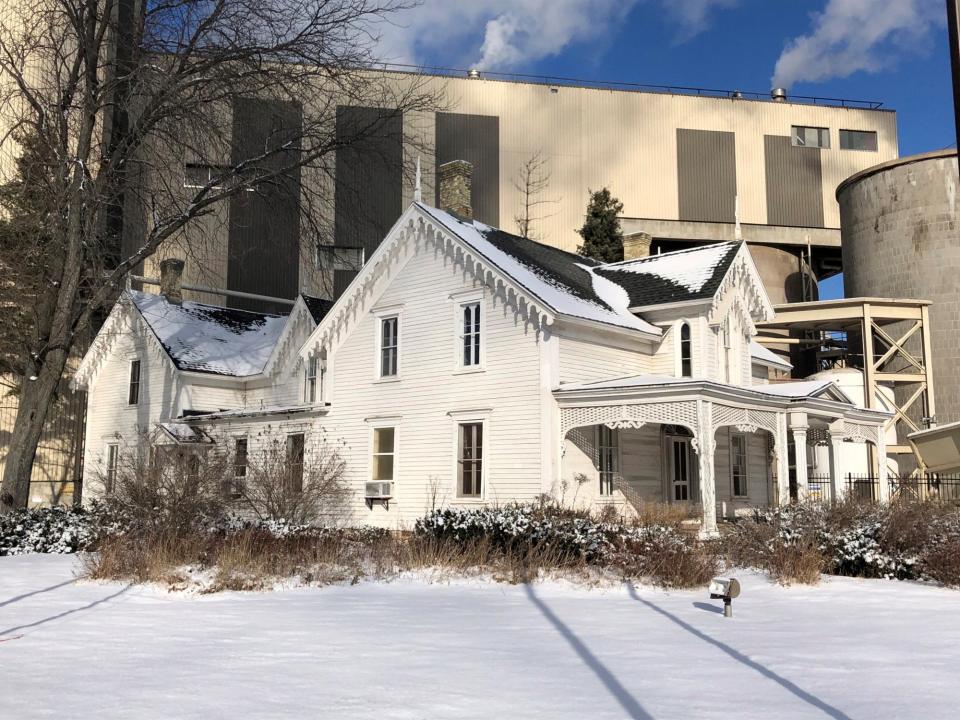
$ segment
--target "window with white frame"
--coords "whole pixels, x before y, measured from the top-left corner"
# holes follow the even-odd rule
[[[224,493],[226,497],[235,499],[241,497],[244,493],[248,467],[248,439],[245,437],[236,437],[234,441],[233,468],[232,479],[225,484]]]
[[[309,403],[315,403],[318,398],[318,375],[319,359],[317,355],[311,355],[306,363],[304,382],[304,402]]]
[[[615,488],[616,477],[619,472],[619,432],[601,424],[598,428],[597,440],[598,462],[600,485],[600,494],[604,496],[612,495]]]
[[[461,367],[473,368],[481,366],[481,301],[476,301],[460,303],[459,309],[460,323],[459,342]]]
[[[374,427],[372,433],[371,481],[393,482],[395,473],[396,439],[396,427]]]
[[[794,146],[830,149],[830,137],[828,128],[804,126],[792,126],[791,141]]]
[[[483,473],[483,432],[484,424],[478,421],[458,423],[458,472],[457,495],[462,498],[481,498],[483,491],[482,483]]]
[[[135,405],[139,404],[140,394],[141,370],[141,360],[135,359],[130,362],[129,371],[128,394],[128,405]]]
[[[287,460],[288,466],[287,491],[294,494],[302,492],[303,487],[303,481],[305,450],[305,435],[302,433],[295,433],[287,436]]]
[[[689,322],[683,322],[680,327],[680,368],[682,377],[692,377],[692,336]]]
[[[730,437],[730,461],[733,497],[746,497],[748,493],[748,473],[747,440],[746,435],[741,433],[732,433]]]
[[[104,490],[106,494],[112,494],[115,489],[118,469],[119,457],[119,444],[115,443],[108,443],[105,448],[105,459]]]
[[[380,341],[379,348],[380,356],[379,363],[380,371],[379,375],[383,378],[394,377],[398,376],[399,366],[399,316],[395,315],[380,318]]]

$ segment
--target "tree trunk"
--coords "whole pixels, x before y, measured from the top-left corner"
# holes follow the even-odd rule
[[[0,494],[0,512],[5,513],[15,509],[26,507],[29,499],[30,481],[34,460],[44,425],[66,363],[66,353],[57,350],[48,355],[36,380],[23,379],[18,409],[4,469],[2,487]]]

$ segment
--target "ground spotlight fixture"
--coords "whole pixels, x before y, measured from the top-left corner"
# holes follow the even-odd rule
[[[740,595],[740,585],[738,580],[734,578],[715,578],[710,582],[709,589],[711,599],[722,599],[724,603],[723,617],[732,617],[732,600]]]

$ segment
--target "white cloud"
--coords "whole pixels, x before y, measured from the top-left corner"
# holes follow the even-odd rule
[[[474,66],[491,71],[516,69],[562,52],[572,45],[599,41],[618,32],[624,19],[639,4],[654,0],[424,0],[421,5],[391,19],[394,24],[382,26],[380,57],[387,62],[420,64],[429,59],[441,64]],[[710,10],[715,7],[731,7],[741,0],[656,0],[657,10],[678,27],[679,39],[688,39],[706,28]]]
[[[876,72],[892,65],[901,54],[925,50],[932,29],[943,22],[945,14],[943,0],[829,0],[822,12],[814,14],[812,32],[789,41],[777,61],[772,80],[772,86],[789,88],[798,81],[817,82],[829,79],[846,77],[858,71]]]

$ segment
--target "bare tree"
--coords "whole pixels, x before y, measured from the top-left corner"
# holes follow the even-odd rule
[[[202,259],[205,224],[223,215],[228,201],[245,192],[288,198],[294,185],[301,215],[319,228],[332,199],[334,155],[339,148],[378,135],[399,116],[437,109],[437,98],[424,79],[376,71],[374,53],[377,26],[408,5],[406,0],[36,0],[21,4],[14,23],[0,22],[0,110],[7,128],[0,137],[7,154],[14,140],[23,150],[16,180],[8,184],[1,212],[19,225],[0,240],[0,305],[17,308],[18,316],[5,324],[1,360],[19,379],[19,407],[3,475],[0,512],[25,505],[39,437],[71,352],[115,298],[127,274],[174,242]],[[239,105],[261,102],[257,142],[241,142],[232,134]],[[338,108],[345,106],[378,108],[377,117],[338,128]]]
[[[542,193],[548,188],[550,181],[550,174],[547,170],[547,161],[538,150],[523,164],[518,176],[512,181],[514,188],[521,194],[522,206],[521,212],[514,217],[520,236],[530,239],[537,239],[533,229],[535,223],[551,216],[542,214],[546,206],[553,204],[557,201],[543,198]]]
[[[321,523],[327,525],[336,525],[348,518],[352,491],[346,477],[346,463],[338,445],[324,440],[309,453],[309,462],[304,462],[304,457],[292,458],[283,440],[271,439],[256,453],[248,457],[242,482],[234,482],[233,493],[262,520],[284,520],[294,523]]]

